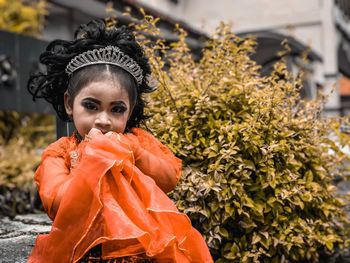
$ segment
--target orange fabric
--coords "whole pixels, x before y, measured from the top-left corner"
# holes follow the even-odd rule
[[[151,135],[140,129],[133,129],[132,133],[124,135],[114,133],[105,135],[95,131],[89,135],[90,139],[77,144],[74,138],[62,138],[49,146],[43,154],[42,161],[35,175],[35,180],[43,205],[53,222],[52,228],[49,234],[38,236],[33,250],[28,262],[32,263],[51,262],[77,262],[83,257],[85,253],[98,244],[102,244],[102,257],[106,259],[114,257],[130,256],[143,253],[159,262],[213,262],[203,238],[192,226],[187,216],[179,212],[173,203],[168,197],[156,184],[157,178],[172,178],[175,182],[179,179],[181,171],[181,161],[174,156],[169,150]]]

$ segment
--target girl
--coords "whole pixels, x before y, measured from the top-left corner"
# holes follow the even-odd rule
[[[56,40],[49,44],[46,51],[40,56],[40,61],[46,65],[47,71],[32,76],[28,83],[28,88],[34,98],[44,98],[52,105],[61,119],[74,122],[76,131],[72,137],[63,137],[46,148],[43,154],[41,163],[35,174],[35,180],[44,208],[53,222],[52,228],[49,234],[39,236],[28,262],[202,262],[213,262],[202,237],[192,226],[187,216],[179,212],[165,193],[173,189],[180,177],[182,163],[168,149],[147,132],[136,127],[145,119],[142,94],[153,91],[146,81],[146,76],[150,74],[150,67],[143,51],[128,28],[107,27],[103,20],[95,20],[78,28],[74,41]]]

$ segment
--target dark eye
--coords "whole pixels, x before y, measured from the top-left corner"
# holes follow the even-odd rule
[[[97,105],[95,103],[91,102],[83,102],[82,104],[84,108],[90,111],[94,111],[97,110]]]
[[[123,106],[117,105],[119,106],[115,106],[110,110],[114,113],[123,113],[127,110],[125,106]]]

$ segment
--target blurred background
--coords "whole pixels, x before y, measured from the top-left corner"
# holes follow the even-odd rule
[[[10,22],[20,24],[20,17],[25,24],[29,22],[24,20],[37,20],[36,28],[8,26],[2,18],[0,37],[0,109],[24,112],[52,113],[50,107],[44,103],[32,103],[25,87],[29,72],[35,71],[38,67],[37,58],[48,42],[56,38],[72,39],[74,31],[80,23],[85,23],[93,18],[105,17],[112,12],[120,24],[128,24],[131,20],[121,14],[128,10],[135,16],[139,15],[138,9],[142,7],[146,12],[161,19],[160,25],[164,37],[170,41],[175,37],[173,31],[175,24],[180,24],[189,34],[188,41],[195,56],[199,56],[205,40],[214,32],[220,21],[231,23],[233,31],[239,36],[255,36],[258,42],[256,53],[253,57],[262,67],[262,74],[268,74],[272,66],[279,58],[277,54],[281,47],[281,41],[287,39],[291,49],[288,59],[288,65],[293,72],[301,70],[305,71],[304,86],[301,92],[304,98],[314,98],[319,90],[329,92],[334,89],[325,108],[326,115],[346,115],[350,107],[350,2],[345,0],[248,0],[222,0],[214,2],[209,0],[121,0],[115,1],[93,0],[76,1],[66,0],[42,1],[18,1],[0,0],[0,9],[13,8],[15,2],[34,7],[37,14],[15,9],[8,19],[19,20]],[[299,56],[308,50],[308,61],[303,61]],[[23,38],[23,34],[31,36]]]
[[[296,72],[301,69],[305,71],[305,79],[302,94],[304,98],[314,98],[319,89],[326,92],[334,90],[327,103],[325,112],[330,115],[346,115],[350,107],[350,2],[346,0],[248,0],[222,0],[214,2],[209,0],[121,0],[115,1],[93,0],[76,1],[69,0],[33,1],[22,1],[23,4],[32,5],[41,2],[41,12],[37,9],[39,17],[37,32],[21,30],[23,34],[34,36],[34,38],[23,37],[8,31],[17,31],[0,24],[0,28],[8,32],[1,32],[0,57],[1,68],[0,97],[2,110],[14,110],[22,112],[32,112],[51,113],[50,108],[44,104],[32,104],[25,88],[28,73],[38,68],[37,59],[38,55],[45,47],[47,42],[57,38],[66,39],[72,39],[74,31],[80,23],[85,23],[93,18],[106,17],[111,7],[120,24],[126,24],[131,21],[121,13],[129,11],[137,17],[139,7],[144,8],[146,12],[161,19],[160,26],[165,38],[171,41],[174,37],[173,31],[175,24],[179,24],[190,33],[188,40],[195,56],[199,56],[205,40],[214,32],[220,21],[231,23],[233,31],[238,35],[243,37],[251,35],[255,36],[258,44],[256,53],[253,57],[262,67],[262,74],[268,74],[271,67],[279,58],[277,53],[281,48],[281,42],[286,38],[292,50],[288,58],[288,64],[291,70]],[[308,62],[301,60],[300,55],[308,49]],[[17,1],[0,0],[0,6],[7,2],[13,2]],[[10,64],[11,69],[6,68],[6,61]],[[31,14],[23,14],[24,18]],[[15,13],[12,18],[16,19]]]

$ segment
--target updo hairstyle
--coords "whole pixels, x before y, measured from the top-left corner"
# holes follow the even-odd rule
[[[71,121],[65,110],[64,103],[64,93],[67,92],[73,99],[83,86],[95,81],[103,80],[108,73],[117,78],[121,85],[126,88],[129,95],[129,101],[134,104],[133,111],[127,123],[126,129],[139,126],[140,122],[147,118],[144,113],[145,102],[142,97],[143,93],[148,93],[154,90],[147,82],[146,77],[151,74],[150,66],[141,46],[137,43],[131,29],[126,26],[116,27],[107,27],[106,22],[101,19],[80,25],[75,34],[74,41],[56,40],[52,41],[47,47],[45,52],[40,55],[40,62],[46,66],[46,71],[33,74],[29,79],[27,87],[34,100],[38,98],[43,98],[51,104],[57,113],[58,117],[64,121]],[[116,46],[125,54],[132,58],[141,68],[143,72],[143,78],[142,83],[138,85],[136,81],[132,75],[120,67],[114,65],[100,64],[86,66],[74,72],[69,76],[65,71],[67,64],[76,56],[88,50],[103,48],[108,46]]]

